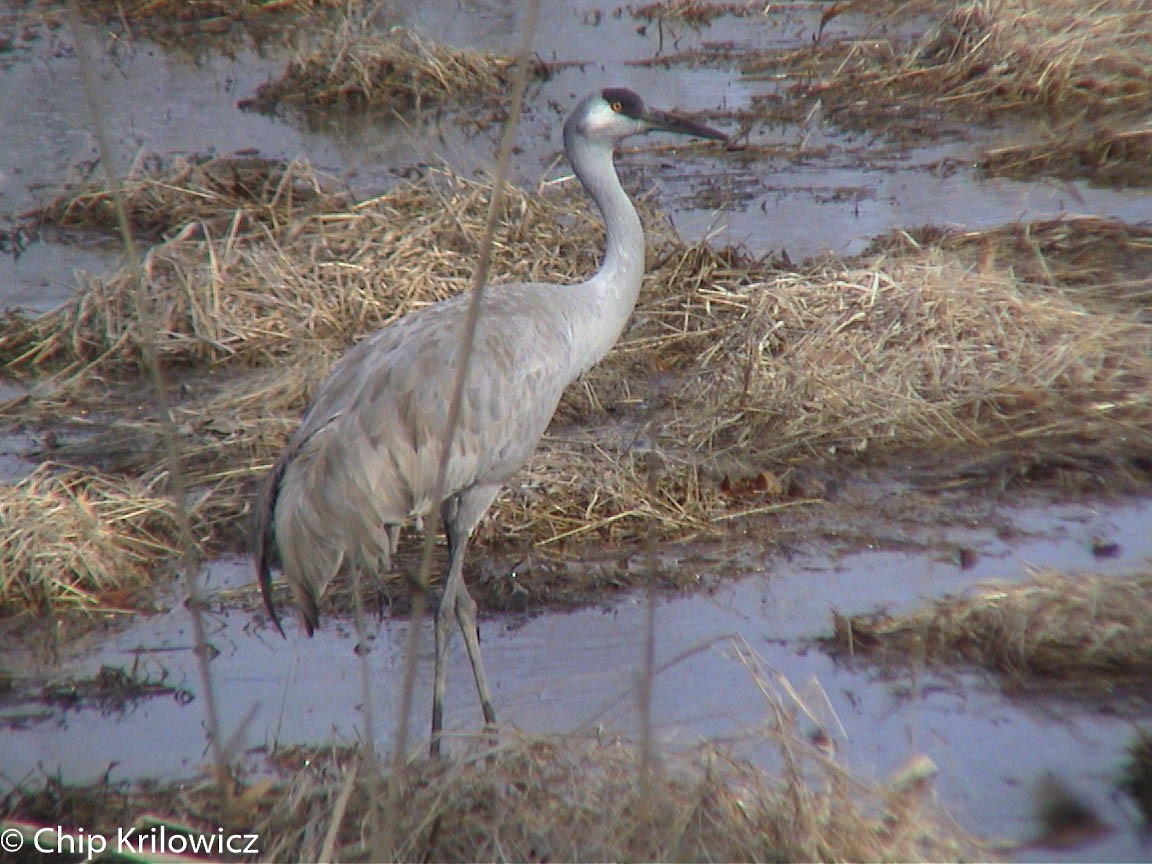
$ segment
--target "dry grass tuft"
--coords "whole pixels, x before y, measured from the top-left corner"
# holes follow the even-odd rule
[[[912,42],[867,36],[751,59],[744,64],[749,74],[783,70],[812,80],[797,87],[803,96],[821,100],[827,116],[867,128],[901,129],[909,119],[942,114],[969,121],[1030,117],[1046,124],[1048,136],[1027,130],[1029,140],[986,153],[983,162],[986,171],[1031,177],[1042,172],[1067,177],[1085,177],[1117,185],[1148,185],[1152,180],[1152,130],[1146,116],[1152,97],[1152,11],[1143,0],[1105,0],[1087,4],[1074,0],[1054,0],[1040,4],[1019,0],[974,0],[957,4],[941,4],[942,18],[922,39]]]
[[[717,536],[742,519],[811,503],[789,480],[794,465],[855,461],[917,450],[998,457],[1010,478],[1054,463],[1080,471],[1089,485],[1147,465],[1152,453],[1152,332],[1136,302],[1141,290],[1113,257],[1116,291],[1079,284],[1105,272],[1106,252],[1120,237],[1136,271],[1146,263],[1146,231],[1100,221],[1090,242],[1080,223],[1047,223],[926,244],[909,236],[868,258],[781,272],[734,252],[684,246],[649,214],[650,264],[633,325],[609,357],[570,389],[537,456],[500,497],[480,536],[491,545],[610,543]],[[181,383],[173,399],[198,533],[216,548],[241,543],[253,487],[296,424],[316,383],[351,342],[396,317],[467,288],[491,187],[438,170],[375,199],[354,203],[326,193],[284,215],[230,220],[225,234],[184,230],[149,249],[145,267],[153,313],[161,322],[159,352]],[[54,458],[99,466],[148,487],[162,481],[160,436],[154,420],[139,415],[136,392],[141,332],[131,273],[89,283],[70,304],[33,321],[11,319],[0,332],[0,354],[10,372],[51,377],[15,406],[25,421],[67,427],[78,414],[108,418],[103,432],[61,445]],[[575,281],[594,269],[603,231],[576,190],[550,186],[538,195],[511,188],[496,242],[493,268],[503,281]],[[1011,267],[1022,260],[1069,286],[1024,282]],[[309,189],[324,189],[301,165],[284,170]],[[1019,242],[1037,245],[1037,255],[1012,257]],[[175,186],[176,194],[202,201],[199,189]],[[196,225],[220,224],[205,210]]]
[[[205,50],[239,51],[289,38],[308,29],[326,26],[363,7],[362,0],[87,0],[74,5],[84,20],[113,32],[116,40],[143,38],[160,43],[170,51],[194,55]],[[65,20],[67,3],[26,2],[14,5],[24,7],[19,12],[29,21],[55,27]]]
[[[143,486],[45,463],[17,485],[0,485],[0,523],[5,538],[0,551],[0,608],[11,610],[25,609],[42,614],[69,608],[89,612],[128,608],[143,586],[150,585],[157,560],[174,558],[178,553],[173,541],[177,531],[173,503]]]
[[[1028,284],[1063,289],[1067,299],[1080,302],[1089,310],[1132,315],[1147,324],[1152,294],[1152,225],[1130,225],[1119,220],[1099,217],[1072,217],[1026,223],[1015,223],[978,231],[950,232],[930,227],[910,232],[896,232],[873,242],[871,253],[919,256],[927,246],[936,247],[978,270],[999,269]]]
[[[1095,118],[1133,110],[1144,112],[1152,95],[1152,48],[1145,36],[1152,28],[1152,12],[1144,0],[1108,0],[1087,4],[1074,0],[1055,0],[1039,5],[1023,0],[979,0],[960,4],[948,12],[911,55],[907,73],[922,80],[917,83],[949,98],[999,112],[1042,107],[1054,116]]]
[[[874,655],[891,660],[915,658],[942,661],[962,660],[1015,676],[1051,676],[1089,680],[1104,685],[1116,680],[1152,673],[1152,571],[1138,572],[1125,577],[1065,573],[1051,570],[1035,570],[1027,582],[987,585],[964,596],[948,597],[935,602],[931,608],[905,616],[867,615],[835,618],[835,645],[840,652]]]
[[[634,746],[569,737],[517,739],[494,746],[473,745],[465,755],[449,760],[419,760],[409,765],[397,797],[395,860],[448,861],[564,860],[585,861],[974,860],[981,847],[942,815],[921,785],[883,787],[861,781],[802,741],[789,742],[789,772],[777,778],[713,745],[665,755],[650,770],[643,765]],[[220,814],[207,786],[159,785],[134,790],[101,782],[90,790],[48,781],[47,787],[14,798],[4,826],[31,834],[44,825],[80,826],[89,836],[136,824],[142,833],[162,822],[173,833],[214,835],[221,824],[259,835],[259,860],[371,861],[382,799],[360,751],[347,748],[272,754],[290,776],[236,790],[236,812]]]
[[[243,234],[262,226],[274,232],[306,214],[332,211],[351,204],[348,196],[334,190],[335,182],[317,173],[307,163],[282,161],[244,155],[175,157],[169,165],[156,155],[141,151],[122,181],[121,196],[131,228],[137,236],[146,239],[169,238],[182,233],[198,236],[222,236],[230,231]],[[82,189],[65,189],[42,208],[25,215],[42,224],[67,227],[119,230],[113,193],[102,183],[93,183]]]
[[[688,374],[670,400],[680,409],[669,414],[662,432],[696,452],[716,456],[728,452],[771,464],[883,449],[936,448],[943,446],[1010,447],[1041,439],[1051,443],[1075,439],[1092,447],[1128,435],[1152,419],[1152,330],[1125,317],[1086,310],[1061,295],[1031,289],[1003,271],[976,272],[937,249],[913,257],[872,259],[865,268],[834,263],[808,272],[765,274],[763,281],[713,281],[692,294],[645,307],[650,321],[676,321],[680,330],[653,345],[647,361],[657,368],[678,368]],[[1137,452],[1147,453],[1148,436],[1138,436]]]
[[[1087,125],[1078,119],[1058,124],[1044,133],[1040,142],[1030,141],[995,148],[984,153],[979,164],[981,169],[990,174],[1014,177],[1052,176],[1072,180],[1086,177],[1099,184],[1117,187],[1149,187],[1152,180],[1152,122],[1103,121]]]
[[[401,860],[417,856],[449,861],[510,859],[702,861],[855,860],[950,860],[973,850],[923,802],[860,785],[836,765],[819,763],[811,748],[793,741],[794,774],[776,779],[717,748],[705,745],[683,754],[666,754],[657,768],[647,773],[634,746],[568,739],[528,740],[475,752],[453,762],[423,762],[413,767],[400,797],[403,813]],[[800,773],[809,767],[828,784],[823,789]]]
[[[167,363],[269,365],[308,348],[346,348],[355,337],[415,308],[462,291],[468,286],[490,186],[437,170],[427,178],[403,186],[379,198],[354,204],[339,196],[325,195],[290,221],[229,218],[222,234],[210,233],[203,214],[196,226],[148,249],[143,268],[160,334],[159,355]],[[72,302],[33,321],[11,318],[0,332],[0,357],[11,371],[81,368],[88,374],[140,360],[140,332],[134,273],[124,270],[103,281],[90,279]],[[576,206],[565,192],[547,199],[510,189],[503,231],[497,237],[493,269],[512,279],[562,278],[592,268],[601,231],[582,202]],[[309,187],[324,188],[308,167],[294,163],[281,171]],[[204,189],[168,185],[162,177],[157,183],[199,204],[209,199]],[[82,206],[61,202],[51,212],[73,213]],[[226,201],[224,214],[235,214],[234,201]]]
[[[207,21],[213,19],[249,21],[270,16],[297,15],[311,14],[326,9],[334,11],[345,8],[349,0],[255,0],[126,0],[91,0],[83,6],[85,13],[106,20],[119,20],[131,22]]]
[[[664,24],[683,24],[695,27],[708,25],[716,18],[721,16],[748,17],[763,14],[763,6],[748,0],[738,0],[738,2],[712,2],[712,0],[657,0],[629,10],[632,17],[640,20],[655,21]]]
[[[447,46],[403,28],[394,28],[383,34],[364,29],[362,25],[348,20],[342,27],[323,37],[307,54],[290,62],[281,77],[260,86],[254,96],[240,105],[266,112],[280,105],[309,109],[351,108],[403,112],[447,104],[459,104],[480,96],[502,96],[510,85],[513,58],[472,49]],[[536,75],[545,75],[547,67],[537,60],[532,71]]]

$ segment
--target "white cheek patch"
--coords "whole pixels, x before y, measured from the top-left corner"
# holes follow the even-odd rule
[[[606,103],[600,103],[588,114],[584,126],[587,133],[594,133],[603,132],[619,126],[620,118]]]

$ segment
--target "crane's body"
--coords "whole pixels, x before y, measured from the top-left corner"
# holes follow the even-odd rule
[[[334,366],[270,473],[258,506],[255,545],[258,575],[267,607],[278,625],[270,593],[272,550],[278,548],[283,571],[309,635],[316,625],[323,591],[340,572],[353,568],[365,574],[387,572],[398,526],[441,510],[449,549],[449,567],[437,613],[432,750],[438,753],[447,643],[455,616],[464,635],[487,724],[496,723],[479,653],[475,615],[476,607],[463,580],[463,557],[468,538],[502,485],[530,458],[566,387],[612,349],[636,304],[644,268],[644,235],[636,211],[618,181],[612,161],[612,146],[626,136],[658,129],[723,140],[716,130],[649,109],[630,90],[608,89],[582,100],[565,125],[565,148],[574,169],[605,218],[608,241],[603,263],[597,273],[580,284],[518,283],[486,287],[471,357],[460,357],[470,297],[464,294],[406,315],[356,345]],[[449,454],[442,497],[436,494],[437,475],[459,364],[467,363],[467,377]]]

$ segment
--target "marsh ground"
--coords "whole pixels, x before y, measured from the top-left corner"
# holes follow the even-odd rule
[[[598,229],[558,163],[557,125],[576,95],[611,82],[736,130],[741,149],[643,147],[621,157],[625,185],[646,195],[654,247],[645,299],[619,351],[570,394],[540,454],[485,527],[473,579],[488,615],[483,628],[503,716],[526,732],[637,736],[648,716],[669,751],[704,738],[775,768],[756,731],[767,712],[762,682],[792,681],[851,769],[881,779],[921,752],[939,766],[938,794],[966,828],[987,838],[1093,841],[1064,853],[1042,845],[1014,855],[1139,856],[1138,808],[1117,790],[1135,726],[1148,718],[1148,670],[1138,662],[1067,676],[1009,664],[938,666],[918,641],[911,665],[868,662],[863,647],[901,629],[871,612],[904,613],[993,578],[1026,583],[1029,565],[1116,578],[1146,569],[1150,406],[1147,295],[1152,264],[1146,126],[1133,107],[1148,90],[1140,4],[1065,4],[1042,20],[1011,3],[792,4],[767,14],[738,4],[660,4],[642,8],[546,3],[535,48],[548,73],[531,86],[497,272],[558,279],[594,265]],[[335,64],[308,66],[312,44],[278,25],[252,33],[224,4],[205,19],[88,23],[106,106],[165,323],[160,349],[172,379],[182,446],[194,487],[193,531],[214,559],[207,569],[214,674],[250,762],[292,746],[356,740],[360,696],[350,623],[339,616],[313,643],[270,639],[237,549],[253,480],[290,427],[318,374],[357,335],[416,303],[466,287],[499,121],[502,65],[520,22],[501,5],[382,4],[355,31],[330,21],[318,57],[346,45],[351,79]],[[8,91],[40,91],[36,111],[5,102],[14,147],[5,171],[5,306],[25,310],[5,325],[7,608],[4,782],[96,780],[187,777],[203,759],[203,731],[185,619],[167,572],[179,544],[163,491],[163,449],[140,364],[138,313],[115,247],[97,240],[111,224],[108,191],[100,188],[69,29],[49,12],[9,3]],[[377,716],[392,717],[405,630],[403,582],[382,588],[374,627]],[[387,37],[392,22],[428,35],[415,96],[368,75],[413,47]],[[1069,786],[1091,816],[1080,835],[1032,819],[1053,786]],[[636,698],[653,586],[658,669],[652,705],[641,714]],[[319,86],[262,113],[236,108],[287,69],[292,87]],[[854,660],[817,647],[835,631],[832,611],[861,618]],[[1132,626],[1074,612],[1071,622],[1096,652]],[[466,672],[456,663],[451,728],[474,727]],[[475,66],[496,79],[440,92],[437,76]],[[995,638],[1029,638],[1031,619],[1017,608]],[[140,745],[158,725],[172,733],[163,747]]]

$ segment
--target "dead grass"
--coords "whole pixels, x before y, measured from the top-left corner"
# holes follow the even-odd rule
[[[1133,340],[1143,346],[1150,334],[1145,328],[1108,315],[1095,319],[1061,298],[1032,292],[1002,271],[975,273],[935,250],[919,258],[877,261],[867,269],[832,268],[810,273],[781,275],[769,283],[734,292],[717,285],[698,300],[723,302],[737,320],[709,345],[702,359],[710,376],[695,393],[712,407],[712,424],[686,432],[697,447],[742,447],[778,460],[835,451],[861,452],[876,445],[915,448],[960,442],[986,447],[1042,436],[1080,435],[1090,440],[1130,410],[1143,415],[1152,366],[1121,360]]]
[[[1152,12],[1143,0],[1107,0],[1086,4],[1077,0],[1056,0],[1039,5],[1021,0],[980,0],[961,4],[950,10],[913,53],[914,71],[930,89],[953,100],[975,104],[982,102],[987,110],[1001,112],[1041,106],[1055,117],[1092,119],[1132,110],[1144,112],[1152,93],[1152,48],[1145,36],[1152,27]]]
[[[513,58],[466,48],[451,47],[398,26],[385,33],[374,32],[349,19],[339,28],[322,37],[306,54],[290,62],[281,76],[260,86],[252,98],[242,101],[240,106],[268,112],[281,104],[304,109],[352,108],[404,112],[448,104],[462,104],[481,96],[503,97],[511,83]],[[546,66],[537,60],[532,71],[537,76],[546,74]]]
[[[861,784],[837,766],[817,762],[811,747],[795,744],[793,775],[774,778],[718,748],[703,745],[683,754],[664,754],[657,769],[647,773],[634,746],[570,738],[523,740],[494,748],[479,748],[452,762],[421,761],[410,768],[400,795],[399,858],[444,861],[533,860],[773,861],[778,860],[949,860],[973,854],[973,847],[924,800]],[[302,776],[296,783],[309,791],[295,807],[274,817],[294,826],[328,825],[336,795],[351,781],[346,773],[324,781]],[[366,858],[364,817],[350,808],[339,835],[348,861]],[[277,850],[277,857],[315,857],[318,845]],[[363,802],[364,780],[353,787],[352,800]],[[298,831],[293,841],[323,835],[314,830]],[[800,773],[809,767],[820,778],[815,782]]]
[[[512,738],[497,745],[475,742],[451,760],[417,760],[409,765],[396,794],[394,860],[452,861],[607,860],[702,861],[858,860],[881,861],[970,860],[980,856],[978,844],[938,811],[928,782],[881,785],[859,779],[791,731],[766,730],[767,739],[785,748],[784,770],[776,777],[713,744],[662,754],[649,768],[633,745],[582,738]],[[82,827],[90,835],[122,825],[166,825],[173,831],[214,833],[220,824],[260,835],[259,860],[373,860],[382,797],[360,750],[334,748],[272,754],[286,778],[235,790],[236,812],[216,815],[209,788],[185,785],[134,790],[103,783],[89,792],[50,781],[44,790],[28,792],[8,804],[5,826],[31,832],[44,824]]]
[[[905,616],[869,615],[835,617],[835,645],[840,652],[905,662],[910,658],[932,662],[960,661],[983,666],[1015,677],[1050,676],[1107,686],[1118,681],[1146,678],[1152,670],[1152,571],[1137,572],[1125,577],[1067,573],[1051,570],[1035,570],[1026,582],[983,586],[967,594],[940,599],[927,609]]]
[[[988,174],[1015,177],[1049,176],[1072,180],[1086,177],[1099,184],[1117,187],[1152,187],[1152,122],[1128,122],[1105,121],[1088,125],[1075,120],[1044,130],[1040,143],[1025,141],[988,150],[983,154],[979,167]]]
[[[763,14],[763,7],[759,4],[746,0],[742,2],[710,2],[710,0],[659,0],[630,9],[630,14],[636,19],[658,22],[662,24],[683,24],[696,27],[708,25],[716,18],[722,16],[749,17]]]
[[[219,237],[231,232],[245,235],[260,226],[276,232],[300,217],[311,213],[332,211],[351,204],[349,197],[336,190],[336,183],[301,162],[288,163],[250,155],[200,156],[177,156],[169,162],[147,151],[141,151],[123,177],[121,192],[126,213],[136,237],[154,240],[180,235]],[[80,189],[65,188],[44,206],[23,216],[37,223],[71,228],[118,230],[113,194],[104,183],[94,182]]]
[[[267,365],[321,344],[345,349],[353,338],[417,307],[457,293],[467,287],[489,186],[435,170],[427,180],[405,185],[380,198],[355,204],[339,196],[326,196],[317,202],[329,205],[282,221],[273,208],[265,219],[228,218],[223,233],[214,235],[202,213],[171,239],[150,247],[143,264],[155,315],[160,319],[159,356],[168,363]],[[0,333],[0,355],[10,371],[84,368],[88,372],[139,362],[141,339],[133,273],[123,271],[104,281],[90,280],[74,301],[34,321],[12,320]],[[593,267],[599,229],[583,205],[568,219],[566,194],[548,200],[516,190],[508,204],[504,231],[497,239],[493,268],[511,279],[538,279],[547,259],[528,250],[555,249],[554,278]],[[165,170],[152,183],[140,182],[145,191],[159,189],[199,205],[214,200],[211,188],[173,182]],[[323,182],[307,166],[295,163],[277,170],[310,188],[323,189]],[[43,215],[77,213],[85,208],[59,202]],[[156,210],[181,213],[181,205],[166,197]],[[235,214],[237,201],[222,201],[224,214]],[[281,185],[269,182],[259,188],[276,191]],[[142,205],[131,212],[152,213]]]
[[[1096,3],[1062,0],[1040,4],[1019,0],[976,0],[955,4],[938,4],[940,19],[919,41],[900,40],[874,34],[746,60],[743,68],[750,75],[785,72],[802,80],[796,95],[821,102],[826,117],[854,125],[899,133],[910,126],[921,133],[938,125],[924,120],[939,115],[976,122],[1028,119],[1041,122],[1048,135],[1029,127],[1024,141],[988,152],[982,162],[987,171],[1026,177],[1044,173],[1065,177],[1084,177],[1117,185],[1148,185],[1152,180],[1152,133],[1146,117],[1152,94],[1152,11],[1143,0],[1102,0]]]
[[[895,232],[874,242],[869,253],[920,256],[925,248],[936,247],[976,270],[1002,270],[1023,283],[1060,289],[1068,299],[1082,303],[1088,311],[1133,315],[1147,323],[1152,294],[1152,225],[1130,225],[1119,220],[1099,217],[1070,217],[1026,223],[1015,223],[977,231],[957,232],[932,228]]]
[[[614,352],[568,392],[540,452],[503,493],[480,535],[489,545],[540,545],[551,552],[588,542],[628,543],[720,536],[745,520],[811,503],[788,479],[796,465],[851,465],[904,452],[955,452],[960,463],[988,454],[1034,477],[1043,463],[1080,468],[1089,488],[1145,474],[1152,452],[1152,338],[1133,273],[1146,264],[1147,231],[1107,222],[1051,223],[958,238],[905,238],[855,262],[830,261],[801,271],[780,271],[729,251],[684,247],[649,213],[650,265],[634,324]],[[329,192],[303,165],[272,169],[317,197],[281,210],[283,181],[245,185],[263,190],[252,217],[219,222],[206,210],[148,251],[145,267],[153,313],[161,320],[159,353],[181,385],[174,399],[198,535],[216,549],[242,543],[253,486],[295,426],[313,388],[349,344],[395,317],[467,288],[490,187],[441,170],[362,203]],[[65,441],[53,456],[155,489],[164,481],[158,428],[136,408],[141,333],[131,273],[122,272],[102,281],[92,279],[70,304],[35,320],[10,319],[0,332],[0,354],[9,372],[37,379],[34,395],[6,406],[22,422],[68,429],[76,417],[107,417],[106,429],[80,443]],[[510,189],[493,257],[500,280],[561,281],[579,279],[594,268],[603,232],[574,188],[551,187],[539,194]],[[202,202],[216,199],[202,188],[160,180],[141,186]],[[1095,283],[1120,239],[1131,266],[1112,256],[1113,293]],[[65,202],[55,212],[78,212]]]
[[[174,52],[193,55],[204,50],[240,51],[259,45],[281,41],[308,28],[324,26],[360,9],[363,0],[87,0],[74,5],[83,19],[102,29],[114,32],[116,40],[143,38],[157,42]],[[20,13],[27,22],[57,27],[66,19],[66,2],[29,2],[16,5],[27,6]]]
[[[85,13],[108,20],[139,21],[149,22],[157,20],[202,21],[214,19],[249,20],[271,16],[300,15],[325,10],[339,10],[348,6],[348,0],[91,0],[84,5]]]
[[[92,612],[130,611],[141,591],[151,585],[157,561],[176,557],[174,505],[169,499],[158,497],[142,484],[44,463],[17,485],[0,485],[0,522],[5,540],[0,547],[0,608],[12,613],[28,609],[38,615],[63,614],[69,610]]]

